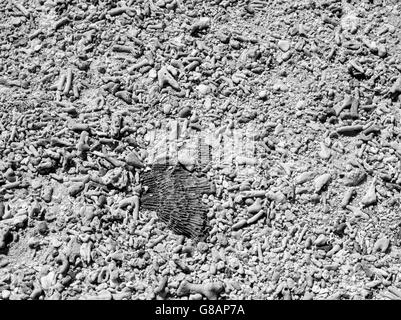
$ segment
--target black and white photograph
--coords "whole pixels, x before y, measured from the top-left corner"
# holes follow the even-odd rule
[[[154,303],[148,313],[151,319],[180,318],[233,315],[244,318],[255,310],[246,302],[263,301],[259,316],[276,300],[401,300],[401,0],[0,0],[0,300],[104,300]]]

